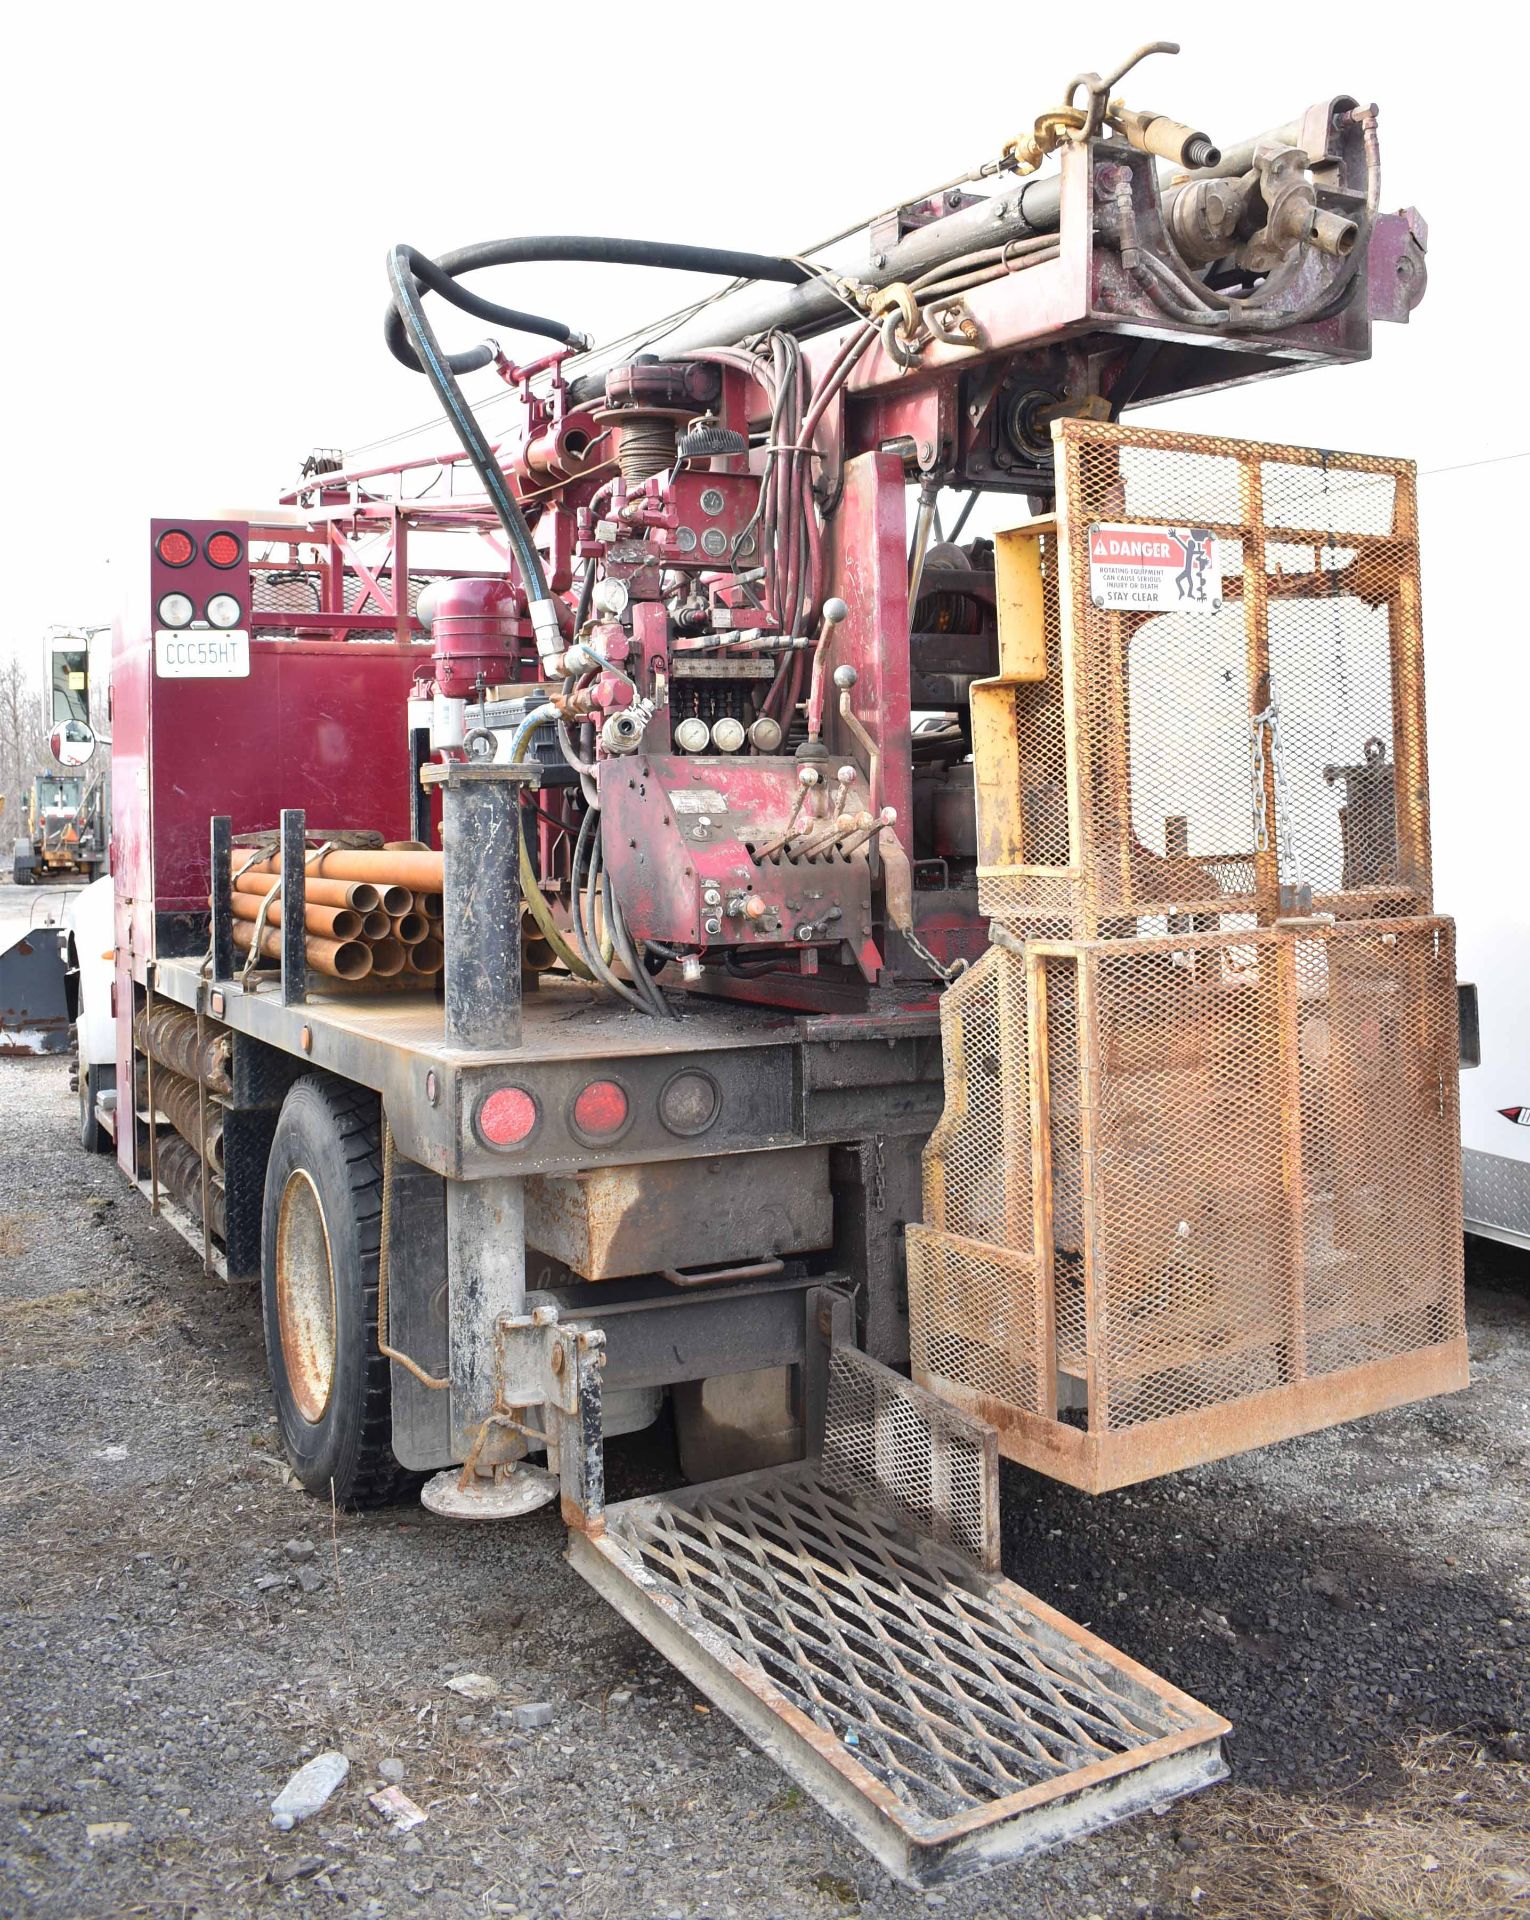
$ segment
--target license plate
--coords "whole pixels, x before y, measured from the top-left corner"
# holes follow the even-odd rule
[[[248,632],[243,630],[204,631],[157,630],[155,636],[157,677],[248,677],[250,670]]]

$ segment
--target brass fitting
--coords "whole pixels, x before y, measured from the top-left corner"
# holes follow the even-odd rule
[[[1110,103],[1106,114],[1110,124],[1132,147],[1194,170],[1220,164],[1221,152],[1207,134],[1151,110],[1130,109],[1118,98]]]

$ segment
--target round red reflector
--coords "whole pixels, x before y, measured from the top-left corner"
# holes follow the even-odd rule
[[[235,566],[242,556],[242,544],[238,537],[231,532],[221,531],[212,534],[205,540],[203,552],[207,560],[216,567],[226,569]]]
[[[196,546],[191,536],[182,530],[174,529],[163,532],[157,543],[157,554],[164,564],[177,568],[187,566],[195,556]]]
[[[573,1109],[573,1121],[578,1131],[591,1138],[609,1137],[621,1131],[627,1122],[629,1110],[627,1096],[620,1085],[612,1081],[595,1081],[586,1086],[576,1099]]]
[[[491,1092],[480,1105],[477,1115],[477,1128],[482,1138],[493,1146],[512,1146],[526,1139],[536,1125],[538,1113],[535,1101],[529,1093],[517,1087],[504,1087]]]

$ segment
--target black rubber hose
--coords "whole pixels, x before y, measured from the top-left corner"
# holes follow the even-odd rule
[[[410,266],[415,250],[402,244],[393,248],[388,257],[388,272],[395,299],[395,315],[454,428],[463,447],[502,523],[535,619],[538,606],[550,600],[545,574],[527,525],[494,454],[441,351],[423,310]]]
[[[542,262],[571,262],[659,268],[717,274],[732,279],[775,281],[798,285],[813,276],[797,263],[777,256],[668,242],[620,239],[609,236],[550,235],[482,242],[452,250],[435,259],[405,248],[418,299],[421,282],[463,310],[492,323],[563,342],[585,343],[563,322],[498,306],[457,285],[457,276],[491,267]],[[395,300],[387,316],[384,335],[395,358],[413,370],[421,370]],[[482,346],[445,359],[452,373],[471,372],[489,363],[493,352]]]

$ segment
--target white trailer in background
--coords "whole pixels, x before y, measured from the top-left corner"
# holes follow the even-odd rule
[[[1530,861],[1525,852],[1527,746],[1530,742],[1530,665],[1524,597],[1503,596],[1504,573],[1465,561],[1465,545],[1475,529],[1522,527],[1530,507],[1530,454],[1485,459],[1421,474],[1421,521],[1431,536],[1431,570],[1425,582],[1437,636],[1429,685],[1430,781],[1433,798],[1436,899],[1457,922],[1457,968],[1463,987],[1461,1102],[1465,1224],[1467,1232],[1530,1250]],[[1471,1047],[1474,1000],[1479,1045]]]
[[[1468,1232],[1530,1250],[1530,980],[1525,959],[1530,949],[1530,916],[1523,892],[1499,887],[1502,907],[1495,911],[1484,898],[1481,912],[1462,899],[1460,965],[1475,991],[1480,1029],[1480,1065],[1463,1065],[1461,1080],[1464,1222]]]

